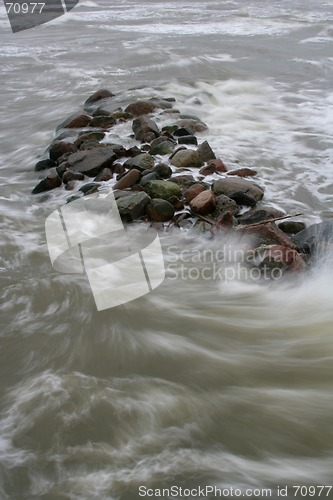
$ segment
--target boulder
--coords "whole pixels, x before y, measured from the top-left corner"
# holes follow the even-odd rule
[[[55,168],[53,168],[48,171],[47,176],[38,183],[32,191],[32,194],[38,194],[42,192],[48,191],[61,186],[62,183],[60,178]]]
[[[125,112],[130,114],[134,116],[139,116],[149,114],[153,112],[156,108],[157,106],[154,102],[150,101],[143,100],[139,100],[139,101],[132,103],[125,108]]]
[[[68,167],[72,170],[79,172],[92,177],[96,176],[100,172],[107,167],[111,167],[113,163],[117,157],[113,149],[105,147],[97,147],[91,150],[81,151],[73,154],[69,157],[67,161]]]
[[[49,149],[49,155],[51,162],[55,162],[65,154],[69,153],[71,154],[76,152],[78,148],[74,144],[62,141],[57,141],[52,143]]]
[[[113,189],[119,189],[121,190],[126,189],[132,186],[137,183],[138,183],[141,177],[141,172],[138,170],[133,168],[124,175],[114,184]]]
[[[116,119],[111,116],[107,116],[102,115],[92,118],[89,125],[91,127],[97,128],[108,129],[112,127],[112,126],[116,124]]]
[[[216,167],[214,163],[212,162],[207,165],[203,166],[199,171],[199,174],[205,176],[214,174],[216,171]]]
[[[124,196],[117,199],[117,204],[120,216],[126,222],[130,222],[139,219],[145,215],[147,207],[151,201],[151,198],[144,192],[137,192],[127,195],[129,196]]]
[[[211,190],[205,190],[197,195],[195,198],[190,201],[190,207],[192,211],[200,215],[207,215],[214,212],[216,206],[215,197]]]
[[[254,226],[238,226],[237,231],[241,234],[247,237],[250,245],[255,248],[261,245],[280,245],[292,248],[295,248],[293,241],[280,229],[273,223],[267,223]]]
[[[151,142],[155,138],[159,136],[159,129],[154,121],[144,116],[140,116],[134,120],[132,125],[132,129],[135,135],[136,140],[143,142]]]
[[[197,182],[192,175],[176,175],[178,176],[171,177],[171,179],[170,180],[175,183],[184,188],[188,187]]]
[[[97,103],[99,101],[103,99],[114,97],[113,93],[106,89],[100,89],[94,93],[85,101],[84,106],[86,108]]]
[[[151,198],[159,198],[167,200],[173,196],[180,197],[182,193],[180,187],[176,184],[174,182],[161,180],[151,180],[145,187],[146,192],[150,195]]]
[[[91,120],[90,116],[83,114],[79,114],[81,115],[72,116],[67,119],[63,122],[57,127],[57,130],[64,128],[84,128],[88,126]]]
[[[159,178],[163,179],[170,178],[172,174],[172,170],[168,165],[163,163],[159,163],[154,167],[154,171],[157,175]]]
[[[97,192],[100,185],[100,183],[96,182],[89,182],[80,187],[79,190],[80,191],[86,195],[93,194],[91,193]]]
[[[37,162],[35,166],[35,171],[40,171],[44,170],[49,169],[55,166],[55,162],[50,159],[45,159]]]
[[[172,153],[174,149],[174,143],[169,140],[164,140],[164,141],[150,149],[149,152],[152,155],[164,155]]]
[[[115,164],[112,167],[112,171],[111,169],[107,167],[102,170],[95,178],[94,181],[99,182],[105,182],[111,180],[113,177],[113,172]]]
[[[284,221],[278,224],[278,227],[284,232],[288,234],[296,234],[302,231],[306,228],[306,226],[304,222],[297,221],[293,221],[287,220],[289,221]]]
[[[249,168],[239,168],[241,169],[231,170],[233,171],[228,171],[228,175],[235,176],[243,177],[252,176],[256,176],[258,172]]]
[[[218,179],[213,182],[212,187],[214,194],[218,195],[223,194],[235,200],[238,204],[242,205],[253,206],[264,197],[264,190],[258,185],[250,181],[241,178],[235,177],[236,178],[231,178]]]
[[[270,245],[272,246],[257,249],[257,253],[260,260],[259,265],[260,268],[267,268],[273,271],[273,269],[281,269],[296,272],[302,271],[306,268],[306,264],[303,258],[296,250],[291,248],[287,246],[279,245]]]
[[[183,149],[185,150],[180,150],[172,157],[171,164],[177,167],[178,168],[183,168],[198,167],[202,166],[203,163],[198,152],[193,150],[187,149]]]
[[[127,168],[135,168],[142,171],[144,170],[153,168],[155,161],[153,157],[148,153],[142,153],[132,158],[129,158],[123,165]]]
[[[202,183],[195,183],[185,189],[184,193],[184,197],[187,203],[189,203],[199,194],[207,189]]]
[[[211,160],[208,162],[208,166],[213,165],[214,165],[215,168],[217,172],[221,172],[223,173],[227,172],[227,168],[226,167],[221,159],[217,158],[218,159]]]
[[[299,232],[295,236],[291,237],[295,245],[298,250],[311,253],[318,253],[324,250],[327,245],[333,243],[333,221],[328,220],[318,223],[314,224]]]
[[[151,221],[161,222],[165,222],[172,219],[174,215],[175,211],[173,205],[164,199],[154,198],[147,207],[147,215]]]
[[[140,182],[140,185],[144,187],[145,186],[151,181],[154,180],[158,180],[159,178],[159,177],[156,172],[150,172],[146,175],[143,175]]]
[[[188,131],[187,133],[194,135],[198,132],[202,132],[208,130],[208,128],[206,124],[198,119],[184,118],[186,119],[182,119],[177,122],[178,127],[183,128],[184,128]]]
[[[62,178],[63,183],[66,184],[72,181],[79,180],[84,180],[84,174],[80,173],[82,172],[77,172],[70,170],[66,170],[63,175]]]
[[[283,212],[273,208],[263,208],[261,209],[252,209],[239,216],[238,220],[240,224],[245,225],[252,224],[260,222],[274,218],[283,216],[285,215]]]
[[[77,139],[75,140],[74,145],[78,148],[80,148],[81,144],[87,141],[93,140],[94,141],[100,141],[105,137],[105,133],[100,131],[96,131],[92,132],[87,132],[79,135]]]
[[[178,139],[178,144],[182,144],[197,145],[198,143],[197,138],[193,135],[183,135],[185,136],[180,136]]]
[[[230,198],[225,195],[220,195],[215,197],[216,205],[216,210],[217,216],[221,216],[227,212],[231,212],[234,216],[238,214],[240,210],[236,202]]]
[[[205,141],[201,144],[200,144],[197,150],[202,161],[205,162],[207,161],[216,159],[216,157],[208,142],[206,141]]]

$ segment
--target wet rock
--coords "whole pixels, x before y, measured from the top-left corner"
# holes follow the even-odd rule
[[[116,119],[111,116],[105,116],[101,115],[103,116],[97,116],[91,119],[89,126],[91,126],[89,127],[108,129],[112,127],[112,126],[116,124]]]
[[[290,238],[273,223],[265,223],[255,226],[238,226],[237,230],[239,233],[248,237],[249,243],[255,248],[261,245],[281,245],[286,246],[291,248],[295,248],[295,246]]]
[[[129,158],[123,165],[127,168],[136,168],[142,171],[144,170],[153,168],[155,160],[154,159],[149,153],[142,153],[132,158]]]
[[[272,246],[257,249],[257,253],[260,260],[259,267],[267,269],[268,267],[273,272],[274,269],[283,269],[295,272],[303,271],[306,267],[306,263],[300,254],[296,250],[291,248],[287,246],[279,245],[270,245]]]
[[[126,172],[125,166],[119,163],[114,163],[112,166],[112,172],[115,174],[122,174]]]
[[[167,140],[166,140],[151,148],[149,152],[152,155],[164,155],[172,153],[174,149],[174,145],[171,141]]]
[[[72,190],[74,190],[75,186],[75,181],[73,180],[68,181],[65,185],[65,189],[69,191]]]
[[[258,172],[249,168],[240,168],[240,169],[229,171],[228,170],[228,175],[235,176],[243,177],[252,176],[256,176]]]
[[[124,156],[131,157],[137,156],[137,155],[141,154],[141,150],[136,146],[134,146],[126,150],[126,152]]]
[[[225,213],[227,212],[231,212],[234,217],[238,214],[240,210],[236,202],[230,198],[224,195],[218,195],[220,196],[216,196],[216,214],[217,216],[221,216]]]
[[[79,191],[83,192],[86,195],[94,193],[92,192],[97,192],[100,185],[100,183],[96,182],[90,182],[85,184],[79,188]]]
[[[215,211],[216,206],[215,197],[211,190],[205,190],[197,195],[195,198],[190,201],[190,207],[192,211],[198,214],[203,215],[207,215]]]
[[[74,144],[62,141],[52,143],[49,149],[49,155],[51,162],[55,162],[64,155],[64,154],[69,153],[71,154],[76,152],[77,148]]]
[[[91,120],[90,116],[83,114],[82,114],[70,117],[59,125],[57,128],[57,130],[64,128],[84,128],[88,126]]]
[[[184,204],[182,200],[178,197],[174,195],[168,199],[169,203],[171,203],[175,209],[176,210],[183,210],[184,208]]]
[[[163,130],[165,130],[172,134],[173,136],[178,137],[186,137],[191,136],[193,135],[190,130],[184,127],[179,127],[176,125],[172,126],[167,127],[169,128],[163,127],[162,131]]]
[[[211,160],[208,162],[208,166],[214,165],[215,168],[217,172],[221,172],[223,173],[227,172],[227,168],[226,167],[221,159],[217,158],[218,159]]]
[[[260,222],[285,215],[284,213],[275,209],[252,209],[247,212],[241,215],[238,219],[240,224],[246,225]]]
[[[211,164],[206,165],[199,170],[199,174],[205,176],[214,174],[216,172],[216,168],[214,163],[209,163]]]
[[[89,176],[94,177],[105,168],[109,167],[110,168],[117,157],[112,148],[102,147],[97,147],[90,150],[84,151],[80,151],[71,155],[68,159],[68,167],[73,170],[84,174]]]
[[[120,109],[113,112],[110,116],[112,116],[115,120],[119,120],[120,122],[124,122],[129,120],[133,118],[132,114],[128,113],[125,112]]]
[[[103,99],[114,97],[113,93],[106,89],[100,89],[94,93],[85,101],[84,106],[85,108],[90,107],[90,106],[95,104]]]
[[[178,168],[194,168],[202,166],[203,163],[200,157],[198,152],[193,150],[188,149],[184,149],[179,151],[173,156],[170,163]]]
[[[197,182],[192,175],[179,175],[175,176],[172,176],[170,180],[175,183],[184,188],[191,186],[193,184],[197,183]]]
[[[101,141],[105,136],[105,132],[95,131],[93,132],[89,132],[82,134],[79,135],[79,136],[74,143],[74,145],[78,148],[86,141],[92,141],[90,140],[97,141]]]
[[[109,168],[105,168],[95,177],[94,181],[99,182],[106,182],[112,179],[113,177],[113,171]],[[114,164],[112,167],[113,170],[114,166]]]
[[[159,136],[159,129],[154,121],[144,116],[140,116],[134,120],[132,125],[132,129],[135,135],[136,140],[143,142],[150,142]]]
[[[206,190],[206,186],[205,186],[201,183],[196,183],[194,184],[193,184],[189,187],[185,189],[184,193],[184,197],[187,203],[190,203],[197,195]]]
[[[258,185],[250,181],[240,178],[236,177],[234,178],[230,178],[218,179],[213,182],[212,187],[214,194],[218,195],[223,194],[236,201],[240,205],[253,206],[264,197],[264,190]]]
[[[288,234],[296,234],[302,231],[306,228],[306,226],[304,222],[294,221],[284,221],[280,223],[279,222],[278,226],[282,231]]]
[[[198,143],[197,138],[193,135],[185,135],[178,138],[178,144],[182,144],[197,145]]]
[[[157,175],[159,178],[163,179],[170,178],[172,174],[172,170],[168,165],[163,163],[160,163],[154,167],[154,171]]]
[[[156,198],[154,198],[147,207],[147,215],[151,221],[161,222],[165,222],[170,220],[174,217],[175,210],[172,204],[165,200]]]
[[[100,144],[98,141],[91,140],[89,141],[85,141],[81,144],[80,149],[81,151],[86,150],[92,149],[101,145]]]
[[[193,135],[194,135],[199,132],[202,132],[208,129],[207,125],[203,122],[199,120],[195,119],[182,119],[177,122],[177,125],[180,127],[186,128],[188,132],[189,133]]]
[[[48,172],[47,176],[38,183],[32,191],[32,194],[38,194],[42,192],[48,191],[61,186],[62,183],[60,178],[55,168],[51,168]]]
[[[84,174],[80,173],[82,172],[77,172],[70,170],[66,170],[63,175],[62,177],[62,181],[65,185],[66,184],[71,181],[82,180],[84,180]]]
[[[120,190],[126,189],[132,186],[137,183],[140,180],[141,176],[141,171],[133,168],[117,181],[113,187],[113,189],[122,189]]]
[[[151,181],[154,180],[158,180],[159,178],[159,177],[156,172],[150,172],[146,175],[143,175],[140,182],[140,185],[144,187],[145,186]]]
[[[297,249],[304,252],[312,254],[317,253],[324,251],[328,244],[333,244],[333,221],[327,220],[310,226],[303,230],[297,233],[292,239]]]
[[[126,222],[131,222],[139,219],[145,215],[147,207],[151,201],[151,198],[144,192],[135,192],[117,199],[117,204],[120,216]]]
[[[150,101],[143,100],[132,103],[125,108],[125,112],[130,114],[134,116],[139,116],[149,114],[153,112],[156,108],[157,106],[154,102]]]
[[[127,151],[126,150],[122,145],[115,143],[109,143],[104,145],[106,147],[113,150],[117,157],[117,158],[121,158],[127,155]]]
[[[37,162],[35,166],[35,171],[40,171],[44,170],[49,169],[55,166],[55,162],[50,159],[45,159]]]
[[[145,187],[145,189],[151,198],[161,198],[167,200],[173,196],[180,197],[181,195],[181,190],[179,186],[173,182],[169,181],[159,180],[151,180]]]
[[[205,141],[201,144],[200,144],[197,150],[202,161],[205,162],[207,161],[216,159],[216,157],[208,142],[206,141]]]

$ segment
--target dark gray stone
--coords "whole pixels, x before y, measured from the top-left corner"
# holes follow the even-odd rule
[[[151,202],[151,198],[144,192],[136,192],[126,196],[122,197],[117,200],[117,204],[120,216],[126,222],[131,222],[139,219],[145,215],[148,204]]]
[[[117,157],[113,149],[105,147],[97,147],[90,150],[82,151],[75,153],[68,158],[67,162],[69,168],[75,171],[80,172],[86,175],[93,177],[97,175],[102,170],[107,167],[110,168]]]

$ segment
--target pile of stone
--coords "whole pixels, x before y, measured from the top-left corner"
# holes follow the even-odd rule
[[[31,192],[37,194],[56,189],[67,190],[71,193],[66,202],[97,192],[101,186],[110,185],[114,191],[120,215],[125,223],[140,221],[147,223],[162,231],[174,226],[184,231],[190,229],[213,237],[222,232],[233,232],[244,239],[251,250],[255,249],[258,267],[267,265],[278,266],[285,270],[298,271],[305,269],[318,248],[318,242],[331,243],[333,239],[333,224],[328,221],[306,228],[303,222],[289,221],[275,223],[287,215],[283,212],[261,204],[265,190],[251,178],[258,174],[250,168],[240,168],[228,171],[223,161],[217,157],[207,141],[198,139],[207,132],[207,125],[195,116],[182,115],[175,107],[175,98],[152,98],[123,102],[109,91],[103,89],[94,93],[84,104],[84,112],[70,117],[57,128],[58,135],[48,149],[48,158],[37,162],[35,171],[45,170],[46,174]],[[117,126],[128,122],[135,145],[127,148],[128,137],[118,137],[117,143],[109,141],[110,131],[117,130]],[[158,123],[161,117],[172,117],[172,123],[159,128]]]

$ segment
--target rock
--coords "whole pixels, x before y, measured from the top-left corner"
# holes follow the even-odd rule
[[[184,209],[184,205],[183,201],[179,198],[177,196],[173,195],[168,199],[169,203],[171,203],[175,209],[176,210],[182,210]]]
[[[101,141],[105,136],[105,132],[95,131],[93,132],[89,132],[82,134],[79,135],[79,136],[74,143],[74,145],[78,148],[80,148],[81,144],[87,141],[93,140],[94,141]]]
[[[129,171],[117,181],[113,187],[114,191],[115,189],[119,189],[121,190],[126,189],[132,186],[138,182],[140,180],[141,176],[141,172],[138,170],[133,168]]]
[[[152,155],[164,155],[172,153],[174,149],[174,145],[171,141],[167,140],[166,140],[151,148],[149,152]]]
[[[65,185],[65,189],[71,191],[69,190],[74,190],[75,186],[75,181],[73,180],[68,181]]]
[[[230,178],[218,179],[213,182],[212,187],[214,194],[218,195],[223,194],[235,200],[237,204],[244,205],[253,206],[264,197],[264,192],[262,188],[258,185],[250,181],[240,178],[236,177],[234,178]]]
[[[105,168],[107,167],[111,167],[113,163],[117,157],[112,148],[102,147],[97,147],[90,150],[80,151],[71,155],[68,159],[67,163],[69,168],[75,171],[80,172],[86,175],[93,177],[95,176]]]
[[[112,166],[112,172],[115,174],[122,174],[126,172],[126,171],[125,167],[121,164],[117,163],[114,163]]]
[[[123,165],[127,168],[136,168],[142,171],[143,170],[149,169],[153,168],[155,160],[154,159],[149,153],[142,153],[132,158],[129,158]]]
[[[273,273],[273,269],[285,269],[290,271],[297,272],[304,270],[306,268],[306,264],[303,258],[296,250],[291,248],[287,246],[279,245],[271,245],[271,246],[260,249],[260,246],[257,251],[260,260],[259,267],[267,269],[268,266],[272,273],[272,277],[274,277]]]
[[[214,160],[210,160],[208,163],[208,166],[214,165],[215,168],[217,172],[221,172],[223,173],[227,172],[227,168],[226,167],[221,159],[218,158]]]
[[[224,195],[220,195],[215,198],[216,204],[216,211],[218,216],[218,213],[221,217],[224,213],[228,212],[231,212],[233,216],[237,215],[238,214],[240,210],[236,202],[230,198]]]
[[[175,183],[184,188],[191,186],[193,184],[197,183],[197,182],[192,175],[176,175],[178,176],[171,177],[171,179],[170,180]]]
[[[109,143],[104,145],[106,146],[104,147],[108,147],[108,148],[113,150],[117,157],[117,158],[121,158],[127,155],[127,151],[126,150],[122,145],[115,143]]]
[[[107,129],[111,128],[112,126],[116,124],[116,120],[111,116],[97,116],[91,119],[89,126],[91,127]]]
[[[197,195],[195,198],[190,201],[190,207],[192,211],[198,214],[203,215],[207,215],[213,212],[216,206],[215,197],[211,190],[205,190]]]
[[[110,116],[111,116],[115,119],[121,121],[119,122],[124,122],[129,120],[133,118],[132,114],[128,113],[125,112],[120,109],[118,110],[113,112]]]
[[[162,130],[165,130],[172,134],[173,136],[178,137],[186,137],[191,136],[193,135],[190,130],[184,127],[179,127],[176,125],[174,126],[169,126],[168,128],[164,127],[163,128]]]
[[[134,116],[139,116],[149,114],[153,112],[156,108],[157,107],[155,103],[151,101],[148,101],[143,100],[132,103],[125,108],[125,112],[130,114]]]
[[[144,116],[140,116],[134,120],[132,125],[132,129],[135,135],[136,140],[144,142],[150,142],[155,138],[159,136],[159,129],[154,121]],[[147,138],[151,140],[148,141]]]
[[[178,138],[178,144],[184,144],[197,145],[198,143],[197,139],[195,136],[191,135],[185,135]]]
[[[176,144],[174,140],[170,134],[168,134],[164,133],[164,134],[157,137],[152,141],[150,147],[153,148],[156,146],[160,145],[162,143],[167,140],[171,142],[173,143],[171,144]]]
[[[105,168],[95,177],[94,181],[97,182],[106,182],[112,179],[113,177],[113,173],[110,168]],[[111,167],[114,169],[115,164]]]
[[[52,143],[49,149],[49,155],[50,159],[52,162],[56,162],[62,156],[67,153],[75,153],[77,150],[77,148],[74,144],[62,141],[59,141]]]
[[[94,193],[92,192],[97,192],[100,185],[100,183],[96,182],[90,182],[85,184],[79,188],[79,191],[83,192],[86,195]]]
[[[163,163],[159,163],[154,167],[154,171],[157,175],[159,178],[163,179],[170,178],[172,174],[172,170],[168,165]]]
[[[154,180],[158,180],[159,178],[156,172],[150,172],[146,175],[143,175],[140,182],[140,185],[144,187],[145,186],[151,181]]]
[[[136,146],[134,146],[126,150],[126,152],[124,156],[131,157],[137,156],[137,155],[141,154],[141,150]]]
[[[151,180],[145,187],[145,189],[151,198],[161,198],[167,200],[173,196],[180,197],[181,195],[181,190],[179,186],[173,182],[169,181],[159,180]]]
[[[305,223],[304,222],[292,221],[288,220],[290,221],[284,221],[278,224],[278,226],[281,230],[287,234],[296,234],[305,229],[306,227]]]
[[[55,166],[55,162],[50,159],[45,159],[37,162],[35,166],[35,171],[40,171],[44,170],[49,169]]]
[[[186,128],[189,134],[195,135],[198,132],[202,132],[208,129],[207,125],[203,122],[198,119],[182,119],[177,122],[177,125],[180,127]]]
[[[184,191],[184,197],[187,203],[190,203],[197,195],[206,190],[206,187],[201,183],[197,183],[193,184]]]
[[[90,141],[85,141],[81,144],[80,149],[82,151],[92,149],[101,145],[100,144],[98,141],[92,140],[88,140]]]
[[[125,222],[129,222],[140,219],[142,217],[146,214],[146,209],[150,202],[151,202],[151,198],[144,192],[136,192],[126,196],[117,199],[117,204],[120,216]]]
[[[113,93],[106,89],[100,89],[94,93],[85,101],[84,106],[85,108],[89,107],[99,101],[103,99],[114,97]]]
[[[281,245],[286,246],[291,248],[295,248],[295,246],[290,238],[273,223],[268,223],[255,226],[238,226],[237,231],[241,234],[247,236],[249,239],[249,243],[255,248],[261,245]]]
[[[236,170],[230,171],[228,171],[228,175],[233,175],[241,177],[252,176],[256,176],[258,172],[249,168],[241,168]]]
[[[295,245],[298,250],[313,254],[318,253],[324,251],[328,244],[333,244],[333,221],[328,220],[318,223],[314,224],[299,232],[295,236],[291,237]]]
[[[55,168],[51,168],[48,172],[47,176],[38,183],[32,191],[32,194],[38,194],[42,192],[48,191],[61,186],[62,183],[60,178]]]
[[[171,164],[179,168],[194,167],[198,167],[202,166],[203,163],[200,157],[198,152],[193,150],[188,149],[184,149],[179,151],[172,157]]]
[[[263,209],[252,209],[239,216],[238,220],[240,224],[245,225],[252,224],[260,222],[274,218],[283,216],[285,215],[283,212],[273,208],[265,208],[267,209],[261,208]]]
[[[197,150],[202,161],[205,162],[207,161],[216,159],[216,157],[208,142],[206,141],[205,141],[201,144],[200,144]]]
[[[80,173],[82,172],[77,172],[70,170],[66,170],[63,175],[62,180],[64,184],[66,184],[71,181],[80,180],[84,180],[84,174]]]
[[[216,168],[214,163],[209,163],[211,164],[206,165],[199,170],[199,174],[205,176],[214,174],[216,172]]]
[[[164,199],[155,198],[151,202],[147,207],[147,215],[151,221],[161,222],[165,222],[172,219],[174,215],[175,211],[173,205]]]
[[[83,114],[79,115],[78,115],[70,117],[59,125],[57,128],[57,130],[64,128],[84,128],[88,126],[91,120],[91,117],[87,115]]]

